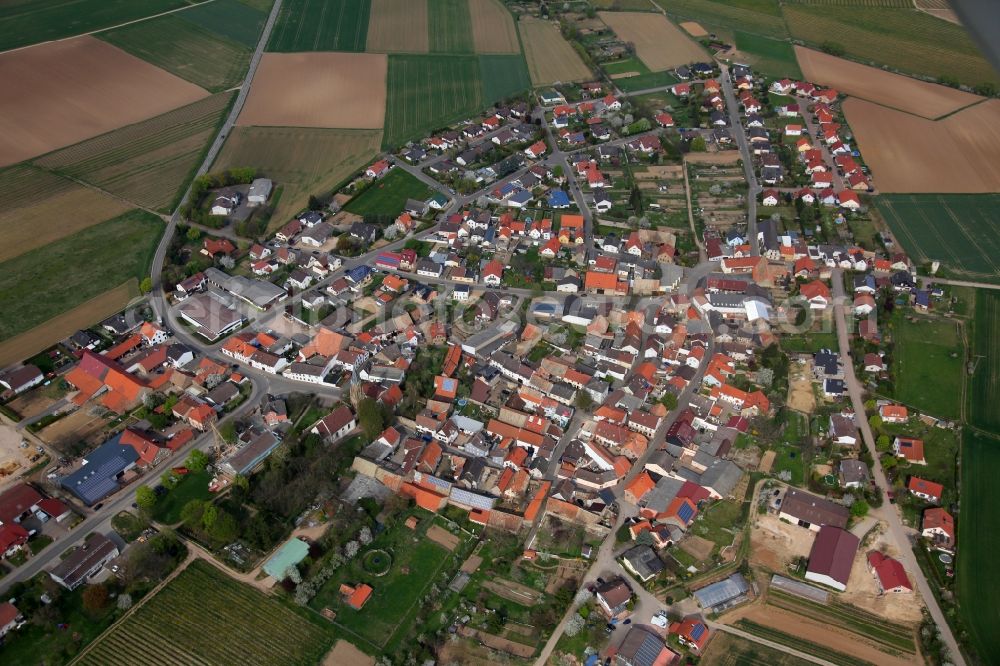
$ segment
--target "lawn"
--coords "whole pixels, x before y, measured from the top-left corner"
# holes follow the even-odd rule
[[[457,564],[445,549],[426,538],[423,534],[433,521],[424,520],[415,532],[404,526],[401,516],[394,528],[380,534],[370,546],[363,547],[359,556],[343,567],[322,587],[309,606],[319,611],[328,606],[337,613],[336,624],[360,636],[390,653],[412,623],[414,611],[420,611],[419,601],[432,581],[436,580],[439,571]],[[342,583],[353,585],[366,582],[374,589],[372,596],[359,612],[344,605],[339,589]],[[364,553],[381,548],[391,553],[392,563],[388,573],[381,577],[369,572],[363,567]]]
[[[0,263],[0,312],[17,313],[17,317],[7,316],[0,318],[0,341],[27,330],[112,288],[134,279],[140,280],[147,275],[155,248],[163,229],[163,223],[158,217],[144,211],[134,210]]]
[[[475,56],[422,55],[404,55],[394,54],[389,56],[387,80],[387,102],[383,141],[383,147],[396,147],[410,140],[424,136],[434,130],[477,113],[481,106],[481,87],[479,61]]]
[[[428,28],[430,47],[430,52],[441,53],[472,53],[474,49],[472,27],[468,0],[429,0],[428,5]]]
[[[181,7],[188,3],[182,0],[22,0],[18,2],[7,2],[0,5],[0,51],[67,37],[112,26]]]
[[[920,316],[897,308],[889,324],[894,345],[891,367],[895,390],[895,397],[906,405],[940,418],[959,419],[961,415],[961,405],[965,375],[965,357],[963,344],[955,321]],[[914,317],[913,321],[906,321],[907,313]]]
[[[907,73],[928,76],[934,79],[945,76],[971,86],[986,82],[999,82],[1000,78],[962,27],[913,9],[857,7],[795,3],[784,5],[784,16],[793,37],[812,45],[830,42],[841,46],[848,57],[867,63],[871,62]]]
[[[173,210],[204,157],[235,95],[231,92],[217,94],[159,116],[125,127],[49,154],[36,160],[35,165],[93,185],[142,206],[165,212]]]
[[[631,92],[675,84],[680,80],[669,71],[653,72],[635,56],[629,58],[608,62],[601,65],[608,75],[637,72],[636,76],[612,79],[615,85],[624,92]]]
[[[769,38],[740,30],[735,32],[735,40],[737,48],[741,53],[748,55],[754,70],[768,76],[777,78],[786,77],[801,79],[803,75],[798,65],[797,59],[791,44],[787,41]]]
[[[691,529],[692,533],[715,543],[719,549],[731,545],[737,532],[741,530],[742,502],[732,500],[716,501],[709,508],[699,515]]]
[[[882,430],[892,438],[898,435],[920,439],[924,442],[924,454],[927,465],[908,465],[901,458],[897,465],[902,476],[914,475],[943,484],[946,490],[946,502],[953,498],[957,500],[956,490],[959,482],[957,461],[959,450],[959,434],[953,430],[927,426],[915,420],[905,424],[883,424]]]
[[[237,85],[242,81],[252,51],[251,47],[217,33],[197,23],[180,18],[180,14],[172,14],[129,25],[99,34],[99,38],[182,78],[213,92],[225,90]]]
[[[178,523],[181,519],[181,511],[188,502],[194,500],[207,500],[214,496],[208,489],[208,485],[213,475],[206,471],[198,471],[185,474],[180,482],[171,490],[157,500],[152,512],[153,518],[160,523],[171,525]]]
[[[972,342],[972,350],[970,356],[974,359],[975,371],[970,381],[969,400],[969,420],[971,424],[1000,435],[1000,410],[996,409],[1000,401],[1000,292],[980,289],[976,291],[975,316],[969,338]]]
[[[374,214],[381,215],[396,216],[401,213],[407,199],[426,200],[434,193],[428,186],[411,174],[398,167],[384,177],[374,182],[368,189],[349,201],[344,208],[348,211],[359,215]]]
[[[508,99],[531,88],[531,82],[526,63],[522,55],[479,55],[480,78],[482,89],[482,101],[486,104]]]
[[[969,633],[969,641],[975,649],[983,663],[994,663],[1000,659],[1000,604],[996,603],[1000,595],[1000,574],[994,565],[996,552],[1000,551],[1000,514],[995,505],[995,484],[1000,472],[1000,440],[969,430],[964,433],[962,449],[962,509],[958,520],[959,552],[957,566],[957,585],[959,612]]]
[[[279,52],[321,51],[340,51],[365,52],[371,0],[285,0],[280,8],[278,17],[268,43],[267,50]]]
[[[831,349],[835,350],[839,347],[836,332],[817,331],[813,332],[782,336],[780,340],[780,345],[785,352],[792,353],[814,353],[822,349]]]
[[[230,578],[208,563],[196,560],[139,609],[93,645],[78,661],[82,666],[144,663],[148,660],[177,663],[251,664],[255,663],[314,664],[319,662],[332,643],[333,631],[325,620],[308,614]]]
[[[913,194],[879,195],[875,200],[877,207],[899,243],[918,266],[934,260],[940,261],[948,277],[996,283],[1000,282],[1000,266],[996,259],[1000,254],[1000,219],[995,215],[1000,206],[1000,194],[967,195]]]

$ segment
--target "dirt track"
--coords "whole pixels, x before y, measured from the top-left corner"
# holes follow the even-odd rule
[[[799,46],[794,46],[796,56],[806,80],[835,88],[841,92],[870,101],[932,119],[977,102],[983,98],[970,93],[888,72]]]
[[[157,115],[208,96],[205,90],[93,37],[86,36],[0,54],[0,78],[6,92],[0,96],[0,166],[12,164]]]
[[[600,18],[623,40],[634,44],[639,58],[650,70],[661,71],[704,58],[705,54],[701,47],[661,14],[653,14],[646,12],[599,12]]]
[[[1000,161],[1000,100],[989,100],[936,122],[858,99],[847,99],[843,105],[845,115],[853,130],[862,155],[871,169],[879,191],[885,193],[979,193],[1000,191],[1000,171],[995,167]]]
[[[384,121],[388,57],[383,54],[333,53],[267,53],[262,58],[244,107],[238,119],[238,125],[372,129],[381,128]]]

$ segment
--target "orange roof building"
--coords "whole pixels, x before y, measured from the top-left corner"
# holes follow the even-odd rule
[[[66,380],[80,391],[73,399],[74,404],[81,406],[100,392],[99,402],[111,411],[120,414],[135,406],[149,391],[147,384],[140,379],[127,373],[122,366],[112,360],[89,351],[84,352],[79,363],[65,376]]]
[[[652,478],[647,472],[643,471],[625,486],[624,493],[627,499],[633,503],[637,503],[650,491],[655,487],[655,483]]]
[[[363,583],[356,586],[342,584],[340,588],[341,593],[344,597],[344,602],[349,606],[355,610],[360,610],[367,602],[370,598],[373,592],[373,588]]]

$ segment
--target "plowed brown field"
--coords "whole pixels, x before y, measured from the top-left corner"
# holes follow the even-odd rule
[[[428,15],[427,0],[372,0],[366,46],[367,51],[379,53],[426,53],[429,49]]]
[[[345,53],[265,53],[254,78],[252,87],[238,121],[238,125],[331,128],[355,128],[370,129],[381,128],[384,121],[388,59],[385,54]]]
[[[0,96],[0,166],[15,163],[156,115],[195,101],[209,95],[205,90],[93,37],[84,36],[0,54],[0,78],[6,92]]]
[[[865,161],[871,168],[878,191],[885,193],[979,193],[1000,191],[1000,171],[995,167],[1000,161],[1000,100],[988,100],[936,122],[859,99],[847,99],[842,106]]]
[[[982,97],[955,89],[918,80],[864,65],[799,46],[794,46],[796,57],[806,80],[834,88],[843,93],[928,118],[936,118],[979,101]]]
[[[664,15],[645,12],[599,12],[600,18],[623,40],[634,44],[639,58],[650,70],[661,71],[699,60],[705,59],[706,55],[699,45],[667,19]]]
[[[472,25],[475,49],[476,53],[520,53],[520,46],[515,27],[511,15],[498,0],[468,0]]]

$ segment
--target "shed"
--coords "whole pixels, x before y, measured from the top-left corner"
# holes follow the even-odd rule
[[[310,545],[298,538],[291,538],[265,563],[263,570],[274,579],[279,581],[285,579],[285,574],[290,567],[298,565],[308,554]]]

